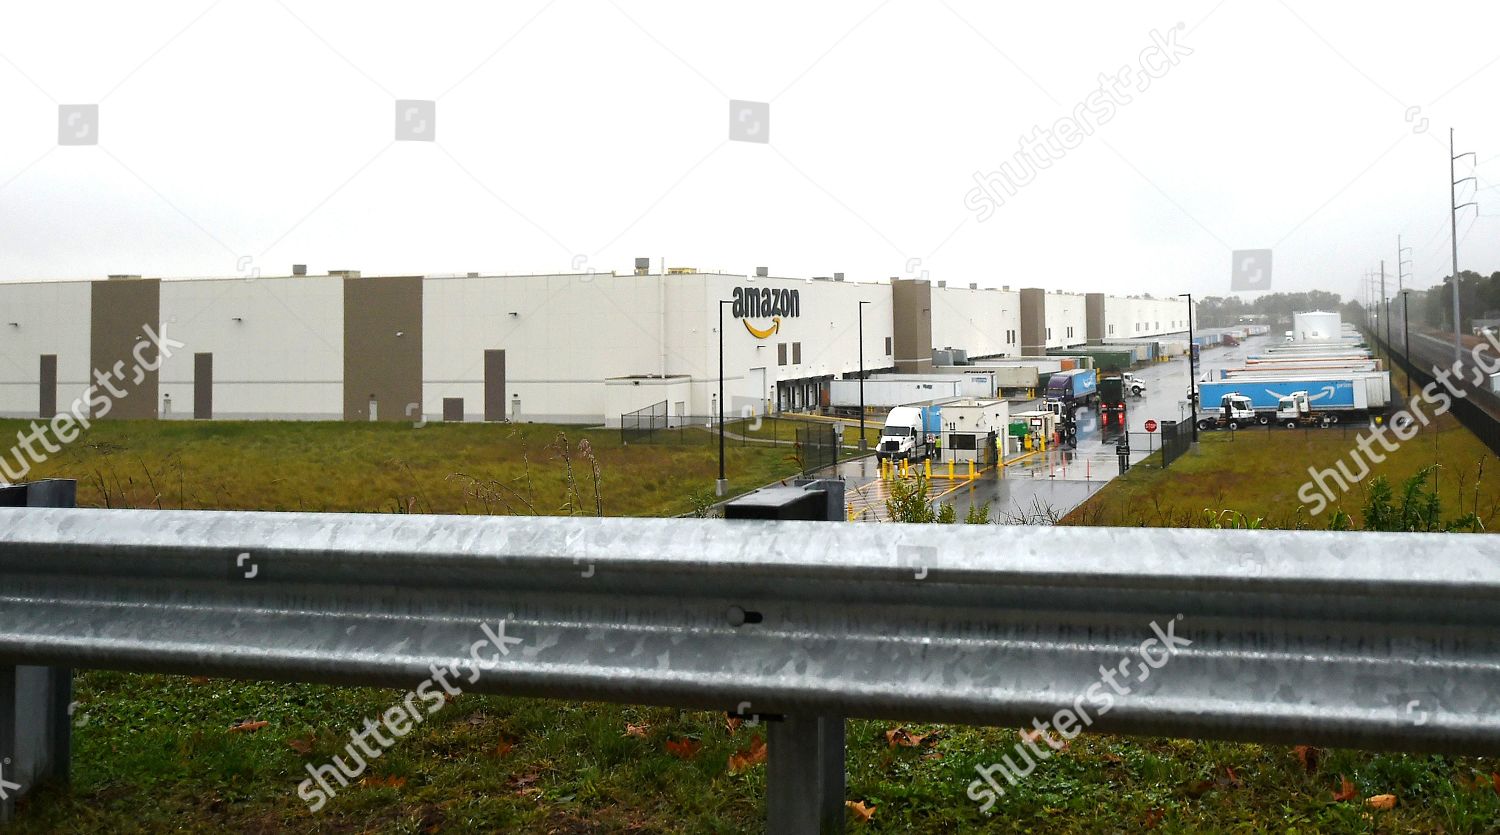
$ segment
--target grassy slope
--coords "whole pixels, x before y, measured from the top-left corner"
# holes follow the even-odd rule
[[[1205,509],[1240,511],[1250,517],[1263,517],[1268,527],[1292,528],[1301,522],[1312,528],[1326,528],[1334,506],[1315,517],[1299,510],[1298,490],[1309,480],[1308,467],[1334,468],[1341,459],[1352,473],[1360,469],[1349,457],[1360,435],[1354,428],[1296,430],[1255,428],[1236,433],[1200,432],[1200,446],[1162,471],[1158,454],[1105,487],[1063,519],[1064,524],[1107,525],[1202,526]],[[1457,516],[1459,508],[1476,511],[1488,530],[1500,522],[1500,466],[1488,448],[1449,413],[1437,418],[1370,471],[1370,475],[1336,504],[1358,521],[1367,485],[1377,476],[1385,475],[1394,488],[1424,466],[1437,463],[1436,482],[1447,516]],[[1376,442],[1372,448],[1384,454],[1383,448]]]
[[[396,746],[367,773],[385,779],[350,788],[316,816],[295,796],[304,763],[323,764],[361,722],[399,700],[394,691],[87,672],[78,675],[74,785],[44,790],[25,804],[18,832],[78,831],[581,832],[752,832],[761,829],[765,766],[730,775],[726,759],[764,729],[743,727],[731,735],[721,716],[659,709],[464,695]],[[1015,730],[945,726],[932,748],[889,748],[883,735],[890,723],[853,722],[849,730],[849,797],[876,806],[874,819],[850,828],[889,832],[970,830],[1070,832],[1135,831],[1154,823],[1160,831],[1416,831],[1485,832],[1500,830],[1500,795],[1489,782],[1470,788],[1471,777],[1499,770],[1490,760],[1330,752],[1309,772],[1287,747],[1083,736],[1008,793],[990,818],[964,795],[975,765],[994,762],[1018,741]],[[460,458],[469,473],[507,480],[521,475],[521,445],[529,450],[535,502],[542,511],[557,511],[567,490],[550,444],[556,428],[249,424],[106,424],[38,475],[97,473],[83,502],[153,506],[159,492],[163,506],[386,510],[420,492],[417,510],[462,511],[462,489],[443,480]],[[603,464],[606,513],[660,513],[686,510],[685,493],[713,478],[713,446],[620,448],[617,433],[569,431],[569,439],[590,438]],[[786,450],[731,450],[731,472],[781,474]],[[1397,809],[1378,813],[1331,799],[1342,774],[1363,794],[1396,793]],[[666,740],[701,741],[698,755],[687,761],[665,751]],[[256,733],[228,733],[229,726],[249,718],[270,723]],[[1133,477],[1104,491],[1132,490],[1149,471],[1137,468]],[[644,738],[625,734],[627,724],[648,725]],[[311,742],[311,752],[299,753],[291,743]],[[1245,435],[1231,449],[1249,448]],[[1195,513],[1196,498],[1180,506]]]

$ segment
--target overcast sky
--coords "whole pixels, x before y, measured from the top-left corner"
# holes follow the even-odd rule
[[[1461,268],[1494,271],[1500,258],[1500,7],[1491,1],[1435,4],[1245,0],[1145,3],[840,2],[650,3],[569,0],[468,4],[201,0],[197,2],[5,4],[0,28],[0,281],[99,277],[112,272],[162,276],[286,274],[291,263],[376,274],[629,270],[636,255],[706,270],[805,276],[843,272],[853,281],[901,276],[1082,291],[1221,294],[1229,291],[1232,249],[1274,249],[1273,290],[1327,289],[1354,297],[1364,273],[1386,259],[1393,292],[1398,233],[1412,248],[1414,284],[1426,287],[1448,273],[1448,127],[1456,128],[1459,151],[1477,150],[1480,211],[1460,214]],[[431,141],[396,141],[397,99],[436,101]],[[731,99],[769,104],[769,120],[746,141],[731,140]],[[1076,114],[1085,124],[1051,144],[1018,159],[1024,136]],[[97,133],[79,116],[67,128],[87,144],[59,146],[59,105],[98,104]],[[749,131],[761,119],[755,109],[737,124]],[[1107,98],[1100,75],[1121,79]]]

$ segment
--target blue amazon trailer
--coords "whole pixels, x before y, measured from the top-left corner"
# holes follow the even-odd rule
[[[1331,423],[1385,412],[1390,400],[1390,385],[1388,371],[1353,375],[1321,377],[1292,376],[1273,379],[1239,379],[1199,383],[1199,409],[1217,410],[1226,394],[1236,393],[1249,398],[1258,423],[1266,424],[1275,418],[1281,399],[1297,392],[1307,392],[1309,406],[1314,413],[1327,413]]]

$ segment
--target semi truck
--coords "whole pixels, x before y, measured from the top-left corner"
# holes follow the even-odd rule
[[[1249,397],[1236,391],[1223,394],[1219,399],[1217,408],[1200,410],[1196,417],[1197,426],[1200,430],[1225,429],[1235,430],[1257,423],[1257,413],[1253,408]]]
[[[1096,372],[1092,369],[1074,369],[1055,373],[1048,379],[1045,391],[1045,399],[1059,402],[1069,408],[1090,405],[1098,401],[1098,390]]]
[[[1278,413],[1283,407],[1282,400],[1296,392],[1306,392],[1310,411],[1320,416],[1327,415],[1329,424],[1384,412],[1389,404],[1390,388],[1388,371],[1333,377],[1293,376],[1275,379],[1236,379],[1218,382],[1202,382],[1198,384],[1198,403],[1203,404],[1219,403],[1225,395],[1233,393],[1249,397],[1258,424],[1265,425],[1281,419]]]
[[[891,409],[881,430],[881,435],[876,447],[876,458],[883,460],[908,460],[913,462],[924,459],[930,454],[930,444],[941,430],[940,407],[936,405],[900,406]]]
[[[1126,396],[1127,386],[1124,377],[1118,374],[1103,376],[1098,381],[1099,413],[1101,426],[1115,425],[1124,426],[1126,422]]]

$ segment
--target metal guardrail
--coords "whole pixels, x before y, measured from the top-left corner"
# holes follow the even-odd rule
[[[8,665],[87,668],[403,687],[430,677],[430,666],[463,657],[480,624],[503,618],[522,643],[473,686],[474,691],[737,711],[784,719],[770,724],[769,830],[809,833],[842,817],[843,717],[1021,726],[1073,706],[1122,657],[1136,654],[1161,623],[1191,643],[1090,725],[1096,731],[1476,754],[1500,751],[1500,541],[1483,535],[870,525],[736,520],[528,518],[0,508],[0,682]]]

